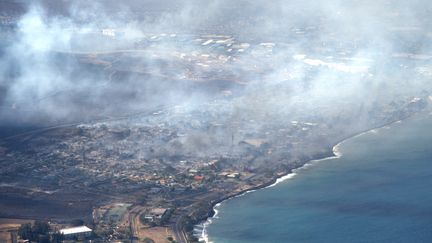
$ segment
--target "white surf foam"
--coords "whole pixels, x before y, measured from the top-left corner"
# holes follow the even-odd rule
[[[275,183],[263,188],[270,188],[275,186],[283,182],[293,178],[297,175],[297,171],[308,167],[320,161],[331,159],[339,158],[343,155],[340,151],[340,146],[342,142],[334,146],[333,149],[334,156],[327,157],[322,159],[312,160],[302,166],[292,171],[293,172],[276,179]],[[214,243],[209,240],[209,238],[207,230],[208,226],[212,223],[212,219],[217,219],[219,213],[218,209],[222,203],[217,203],[213,209],[215,213],[213,217],[209,218],[203,223],[199,225],[196,236],[200,240],[198,241],[203,241],[207,243]],[[233,198],[241,197],[249,193],[256,191],[257,190],[250,190],[238,195]],[[227,199],[228,200],[232,198]]]

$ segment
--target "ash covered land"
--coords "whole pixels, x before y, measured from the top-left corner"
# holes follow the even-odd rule
[[[104,242],[114,241],[143,242],[151,238],[157,242],[195,242],[191,227],[210,216],[214,204],[245,191],[266,186],[309,161],[333,155],[333,146],[345,139],[361,132],[386,125],[430,110],[432,83],[431,21],[432,4],[424,0],[409,1],[386,0],[372,1],[246,1],[151,0],[105,1],[4,0],[0,2],[0,209],[0,218],[46,220],[63,228],[72,220],[81,219],[94,231],[93,240]]]

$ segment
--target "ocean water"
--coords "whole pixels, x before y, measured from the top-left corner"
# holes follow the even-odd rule
[[[339,147],[342,157],[314,162],[311,165],[297,171],[295,176],[274,186],[225,201],[217,208],[218,214],[206,228],[209,241],[218,243],[265,242],[432,242],[432,116],[419,116],[384,128],[378,129],[345,141]]]

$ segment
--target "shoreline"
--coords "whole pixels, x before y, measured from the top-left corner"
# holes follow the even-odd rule
[[[206,243],[213,243],[209,240],[206,228],[212,223],[212,219],[217,218],[218,211],[217,208],[221,206],[222,203],[231,199],[243,196],[261,189],[270,188],[275,186],[287,180],[291,179],[297,175],[296,171],[303,169],[317,162],[333,159],[340,159],[343,155],[339,148],[342,144],[349,140],[362,136],[369,133],[374,133],[381,129],[386,128],[395,124],[399,124],[403,121],[412,117],[417,114],[412,114],[412,115],[405,117],[395,121],[390,122],[380,126],[361,131],[346,137],[340,140],[332,147],[331,152],[326,156],[322,157],[322,155],[316,158],[311,159],[306,161],[301,165],[296,168],[291,169],[286,173],[280,176],[274,177],[270,181],[249,189],[244,190],[239,192],[232,195],[226,196],[218,200],[211,202],[211,210],[208,214],[209,216],[205,218],[205,219],[194,225],[193,232],[197,226],[202,227],[201,233],[199,239],[200,242],[203,241]]]

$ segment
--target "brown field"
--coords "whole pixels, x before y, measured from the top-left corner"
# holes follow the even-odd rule
[[[0,243],[7,243],[12,242],[12,234],[16,234],[17,231],[21,224],[27,223],[31,223],[33,221],[31,220],[16,219],[0,218]]]
[[[7,243],[12,242],[11,233],[9,232],[0,232],[0,243]]]
[[[151,228],[141,227],[139,231],[138,232],[138,237],[142,240],[146,238],[146,237],[151,239],[155,241],[155,243],[165,243],[169,242],[166,237],[173,236],[173,231],[172,233],[171,229],[164,227],[155,227]]]

